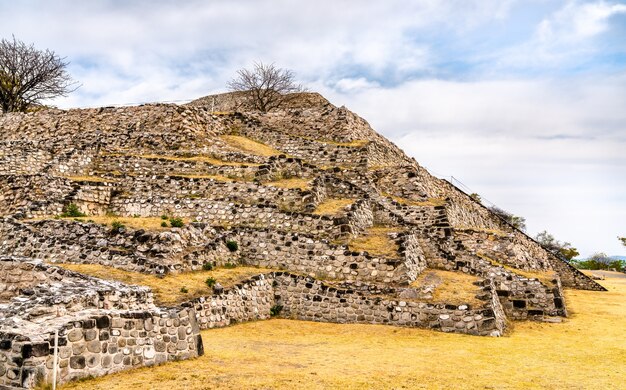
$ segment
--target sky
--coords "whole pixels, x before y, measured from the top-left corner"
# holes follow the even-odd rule
[[[477,192],[487,202],[527,219],[527,233],[533,236],[544,230],[578,248],[583,257],[602,251],[610,255],[626,255],[616,236],[626,236],[626,1],[498,1],[486,0],[360,1],[324,0],[308,1],[266,0],[216,1],[30,1],[0,0],[0,37],[14,37],[39,48],[49,48],[70,61],[69,72],[81,85],[77,91],[52,103],[62,108],[157,102],[181,102],[226,90],[226,84],[239,69],[259,60],[292,70],[306,87],[366,118],[373,128],[397,144],[433,174],[449,180],[468,192]]]

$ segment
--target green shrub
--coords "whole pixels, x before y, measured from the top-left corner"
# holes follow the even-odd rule
[[[172,227],[183,227],[184,225],[182,218],[170,218],[169,220]]]
[[[275,305],[270,308],[270,315],[273,317],[278,316],[281,312],[283,308],[283,306],[281,305]]]
[[[162,223],[161,221],[161,227],[167,227],[168,226],[167,222],[163,221]]]
[[[182,288],[181,286],[180,292],[185,294],[188,293],[188,289],[184,286]]]
[[[216,279],[212,277],[208,277],[205,282],[209,288],[211,288],[215,285],[216,281]]]
[[[209,271],[213,269],[213,265],[209,262],[207,262],[202,265],[202,269],[206,271]]]
[[[165,215],[161,215],[161,219],[163,220],[167,220],[168,218],[168,216],[164,214]]]
[[[228,251],[234,252],[238,250],[238,246],[237,242],[230,240],[226,242],[226,247],[230,250]]]
[[[125,229],[125,225],[123,224],[119,221],[113,221],[111,224],[113,232],[114,231],[119,232],[124,229]]]
[[[232,269],[237,267],[237,264],[229,262],[225,263],[223,267],[227,269]]]
[[[85,214],[81,212],[77,205],[73,203],[70,203],[64,207],[63,212],[60,217],[82,217],[86,216]]]

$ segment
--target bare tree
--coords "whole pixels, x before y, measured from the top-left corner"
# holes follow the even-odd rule
[[[539,233],[535,236],[535,240],[540,244],[546,249],[551,252],[558,255],[559,254],[563,257],[569,262],[575,257],[580,255],[576,248],[572,246],[572,244],[568,242],[562,242],[558,240],[551,234],[544,230],[544,231]]]
[[[78,88],[66,71],[68,63],[52,51],[48,50],[38,50],[32,45],[27,45],[13,36],[12,40],[4,39],[0,40],[0,103],[3,112],[24,112],[31,106],[40,104],[43,100],[66,95]]]
[[[261,62],[255,62],[252,69],[241,69],[237,71],[237,77],[229,82],[228,86],[231,91],[245,92],[248,100],[252,107],[263,112],[267,112],[281,107],[291,99],[290,94],[300,92],[304,92],[305,88],[301,85],[296,83],[294,72],[277,67],[273,64],[266,65]]]
[[[525,218],[520,216],[516,216],[506,211],[495,206],[493,206],[488,208],[489,210],[500,218],[516,228],[525,232],[526,228],[526,222]]]

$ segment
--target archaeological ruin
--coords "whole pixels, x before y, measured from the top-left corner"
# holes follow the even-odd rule
[[[49,108],[29,113],[0,114],[0,388],[31,388],[56,376],[59,382],[195,357],[211,351],[202,341],[201,330],[274,317],[342,323],[386,324],[481,336],[502,336],[512,320],[560,322],[568,314],[562,288],[600,290],[604,288],[512,226],[451,183],[435,177],[348,109],[334,106],[317,93],[301,93],[284,108],[266,113],[248,109],[238,92],[205,97],[184,105],[166,104],[62,110]],[[154,288],[128,282],[149,276],[165,282],[198,276],[207,280],[204,290],[190,291],[182,284],[177,298],[165,302]],[[257,268],[259,273],[229,282],[210,272],[218,270],[224,275],[240,267]],[[100,270],[99,277],[78,270]]]

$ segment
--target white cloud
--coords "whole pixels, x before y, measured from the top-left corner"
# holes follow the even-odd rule
[[[601,1],[587,2],[569,1],[561,8],[539,22],[532,37],[522,44],[506,48],[489,56],[499,63],[498,72],[506,69],[529,70],[540,68],[564,68],[571,67],[589,60],[595,52],[600,50],[596,41],[601,34],[608,31],[611,18],[621,14],[626,14],[626,5]]]
[[[595,36],[607,30],[609,19],[615,15],[626,13],[626,5],[622,4],[611,4],[602,1],[591,3],[581,3],[573,2],[569,3],[550,18],[543,20],[538,27],[537,36],[540,41],[550,44],[563,43],[568,43],[575,44],[581,41]]]

